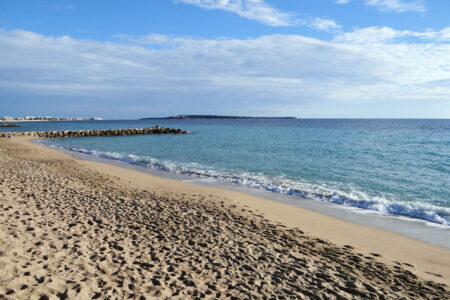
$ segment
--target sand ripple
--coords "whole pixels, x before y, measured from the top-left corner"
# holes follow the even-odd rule
[[[351,246],[339,247],[326,241],[307,235],[301,231],[270,222],[255,212],[240,209],[217,199],[196,195],[150,192],[137,189],[117,178],[98,173],[69,160],[53,160],[32,158],[32,150],[10,144],[1,145],[0,161],[0,298],[23,299],[119,299],[128,298],[139,299],[168,298],[293,299],[449,299],[450,295],[447,285],[419,279],[403,264],[391,267],[379,262],[376,253],[365,256],[354,251]]]

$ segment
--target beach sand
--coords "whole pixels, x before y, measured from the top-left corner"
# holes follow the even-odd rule
[[[340,220],[301,208],[233,191],[194,185],[97,162],[83,161],[56,150],[33,144],[29,138],[2,138],[0,142],[0,299],[103,299],[206,298],[343,299],[450,299],[450,250],[438,247],[397,234]]]

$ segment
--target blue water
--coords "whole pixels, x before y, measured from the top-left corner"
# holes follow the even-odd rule
[[[354,120],[252,119],[248,120],[168,120],[22,123],[20,130],[44,130],[110,128],[140,128],[156,125],[186,129],[193,133],[188,135],[162,135],[72,138],[47,140],[44,143],[98,156],[121,160],[148,167],[223,181],[242,184],[279,193],[299,196],[372,210],[422,219],[450,226],[450,120]]]

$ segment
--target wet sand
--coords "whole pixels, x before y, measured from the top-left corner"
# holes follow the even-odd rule
[[[294,206],[227,190],[193,185],[96,162],[83,161],[61,152],[32,144],[29,138],[0,139],[0,293],[4,299],[85,299],[124,298],[151,299],[156,298],[241,298],[382,299],[449,299],[450,250],[434,246],[393,233],[347,222]]]

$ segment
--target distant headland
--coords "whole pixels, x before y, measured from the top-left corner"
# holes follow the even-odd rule
[[[175,115],[173,116],[157,118],[142,118],[139,120],[163,119],[296,119],[296,117],[262,117],[242,116],[234,116],[214,115]]]

